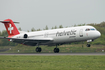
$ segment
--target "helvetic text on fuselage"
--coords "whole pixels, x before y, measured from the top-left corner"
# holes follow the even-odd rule
[[[58,32],[57,31],[56,36],[67,36],[72,35],[76,35],[76,30],[70,30],[72,31],[68,31]]]

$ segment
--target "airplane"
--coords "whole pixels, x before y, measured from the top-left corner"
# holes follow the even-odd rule
[[[54,29],[46,30],[31,32],[24,32],[18,31],[18,30],[14,23],[18,23],[19,22],[14,22],[10,19],[5,19],[7,20],[1,21],[0,22],[4,24],[8,34],[8,37],[0,37],[2,39],[7,39],[11,42],[13,42],[29,46],[38,46],[35,50],[37,51],[35,52],[41,52],[42,50],[39,46],[40,45],[56,45],[56,47],[54,49],[54,53],[59,53],[59,50],[58,45],[59,45],[75,42],[81,41],[85,41],[89,42],[87,43],[87,47],[88,47],[92,46],[88,43],[90,42],[91,42],[100,37],[101,35],[101,33],[92,26],[82,26],[70,27],[66,28]]]

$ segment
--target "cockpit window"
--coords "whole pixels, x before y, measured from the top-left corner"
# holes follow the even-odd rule
[[[90,29],[88,28],[84,31],[90,31]]]
[[[88,28],[84,31],[88,31],[92,30],[92,31],[96,29],[93,28]]]
[[[96,30],[93,28],[91,28],[91,30]]]

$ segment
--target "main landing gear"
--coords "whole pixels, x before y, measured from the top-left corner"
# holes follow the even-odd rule
[[[36,50],[36,52],[41,52],[41,48],[39,47],[37,47]]]
[[[57,48],[57,44],[55,49],[54,47],[54,53],[59,53],[59,48]]]
[[[35,52],[41,52],[42,50],[39,46],[38,44],[38,46],[35,50],[37,51]]]
[[[40,46],[39,48],[39,44],[38,46],[35,50],[35,51],[40,53],[42,50]],[[54,47],[54,53],[59,53],[59,48],[57,48],[57,44],[55,49]]]

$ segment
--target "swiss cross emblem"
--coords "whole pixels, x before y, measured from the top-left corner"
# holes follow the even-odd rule
[[[9,24],[9,28],[8,29],[10,32],[11,35],[13,28],[11,25],[11,24]]]

